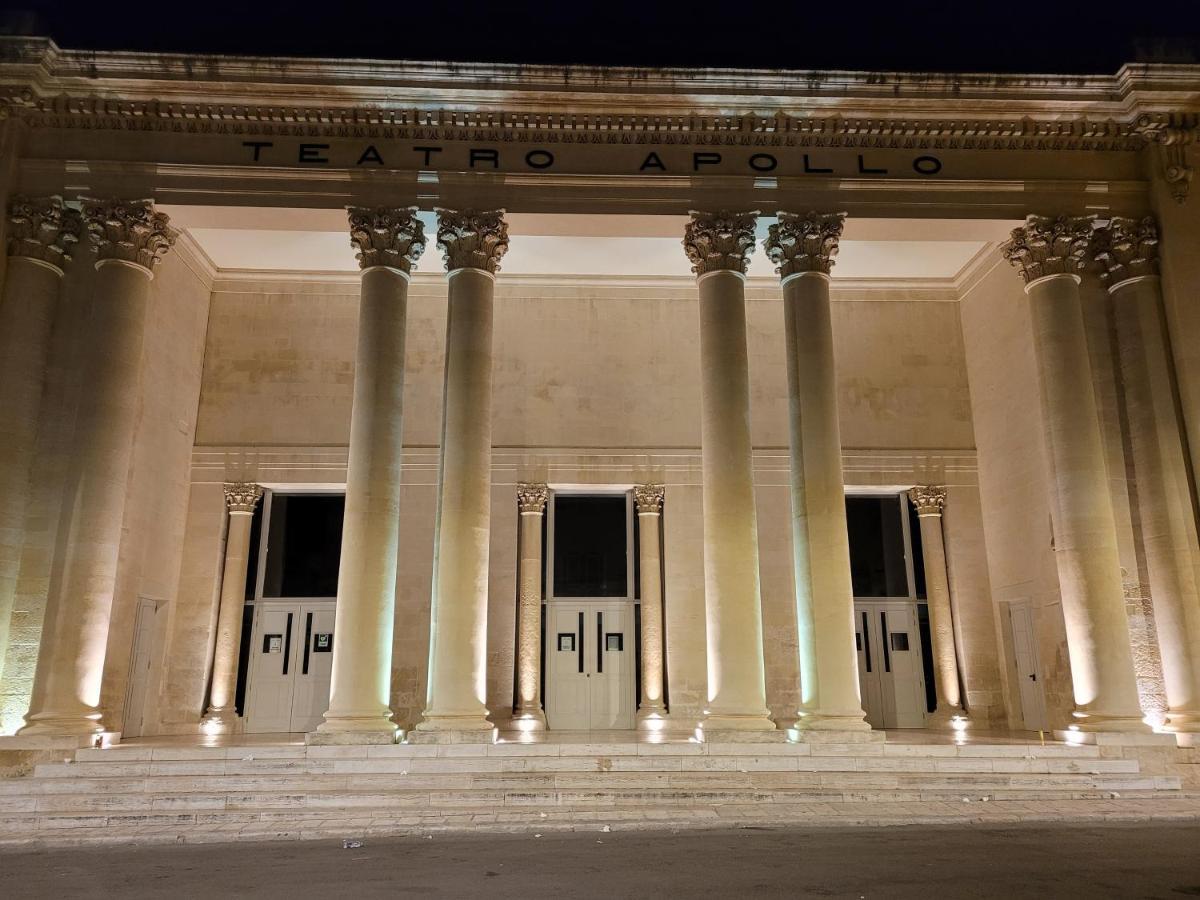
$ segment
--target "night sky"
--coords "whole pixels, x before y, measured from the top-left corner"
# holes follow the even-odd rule
[[[1124,61],[1200,62],[1200,0],[1128,0],[1124,2],[1040,0],[905,0],[876,4],[847,0],[726,0],[722,3],[690,2],[551,0],[535,3],[512,0],[364,0],[207,2],[203,0],[10,0],[1,18],[8,32],[48,34],[63,47],[360,58],[705,67],[1076,73],[1113,74]]]

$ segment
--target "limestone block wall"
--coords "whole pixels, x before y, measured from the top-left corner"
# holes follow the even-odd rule
[[[668,688],[673,714],[695,721],[706,703],[703,554],[700,509],[698,328],[691,280],[507,279],[501,274],[497,289],[495,330],[493,495],[487,696],[493,714],[506,715],[512,701],[517,509],[513,492],[517,481],[609,485],[661,480],[668,485],[663,515]],[[166,731],[192,728],[203,706],[223,534],[220,483],[245,477],[273,487],[344,483],[357,311],[357,279],[346,277],[309,280],[217,277],[212,295],[179,597],[170,633],[162,719]],[[948,480],[966,497],[949,551],[969,616],[987,609],[986,624],[965,629],[967,651],[994,657],[991,606],[978,515],[970,512],[975,486],[971,408],[957,304],[919,291],[835,291],[834,320],[844,445],[856,461],[847,467],[847,482],[891,487],[936,477]],[[440,278],[417,276],[410,291],[405,400],[405,460],[391,701],[399,724],[412,725],[424,706],[445,316],[445,284]],[[752,401],[769,705],[780,722],[794,718],[799,696],[787,468],[787,406],[782,311],[777,282],[762,279],[749,283],[748,308]],[[994,663],[979,662],[970,673],[980,707],[994,706],[1000,693]]]

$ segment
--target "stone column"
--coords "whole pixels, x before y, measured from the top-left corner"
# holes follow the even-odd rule
[[[844,215],[811,213],[803,216],[780,213],[778,223],[771,226],[765,246],[780,275],[783,294],[789,395],[789,421],[793,554],[801,672],[802,703],[796,728],[806,731],[870,731],[862,709],[855,642],[853,591],[851,578],[829,290],[830,272],[843,228]]]
[[[661,552],[661,519],[665,490],[662,484],[646,484],[634,487],[634,496],[639,525],[640,601],[641,615],[641,700],[638,712],[639,722],[645,727],[665,717],[667,712],[664,693],[664,648]]]
[[[930,724],[945,724],[966,720],[962,702],[952,606],[949,586],[942,521],[942,516],[947,493],[945,487],[922,485],[909,490],[909,497],[918,515],[930,624],[937,707]]]
[[[1092,250],[1112,299],[1129,434],[1136,479],[1141,532],[1163,670],[1168,709],[1165,730],[1191,736],[1200,733],[1200,582],[1196,568],[1200,555],[1191,503],[1186,457],[1179,422],[1158,275],[1158,234],[1155,219],[1114,218],[1096,233]]]
[[[431,618],[431,635],[427,704],[417,731],[432,733],[421,739],[440,740],[436,732],[459,732],[464,739],[490,740],[494,732],[485,704],[486,626],[490,524],[493,295],[496,270],[509,244],[503,211],[484,212],[439,210],[438,246],[444,252],[448,283],[448,308],[443,411]]]
[[[756,511],[754,491],[744,286],[747,263],[753,248],[756,213],[693,213],[686,229],[684,247],[698,281],[700,325],[702,480],[708,687],[708,706],[702,728],[708,733],[730,730],[774,730],[766,705]]]
[[[397,733],[390,707],[392,646],[399,534],[407,297],[411,269],[425,248],[423,228],[414,208],[351,208],[348,212],[351,241],[362,273],[342,547],[339,568],[329,708],[310,743],[392,743]]]
[[[62,533],[67,536],[61,577],[52,585],[48,607],[56,613],[43,632],[34,701],[21,734],[90,735],[104,730],[98,705],[111,614],[132,450],[140,403],[143,336],[154,266],[174,242],[175,232],[150,201],[83,201],[83,219],[97,250],[89,350],[84,366],[68,482],[70,513]]]
[[[235,703],[252,520],[255,508],[262,495],[262,487],[251,483],[226,483],[223,488],[229,515],[214,654],[209,708],[201,723],[202,731],[210,734],[234,732],[237,718]]]
[[[1114,520],[1078,288],[1092,237],[1092,221],[1084,218],[1030,216],[1003,247],[1004,256],[1020,270],[1029,299],[1052,499],[1051,510],[1054,544],[1070,659],[1078,731],[1147,731],[1139,706],[1123,592]]]
[[[523,483],[518,485],[517,496],[520,518],[520,554],[517,574],[519,590],[517,650],[517,700],[514,710],[514,719],[519,729],[529,731],[543,729],[546,723],[541,696],[542,622],[543,520],[548,494],[547,485]]]
[[[64,207],[60,197],[35,199],[13,198],[8,215],[8,264],[0,306],[0,668],[5,655],[18,576],[30,477],[52,330],[62,286],[64,267],[83,228],[78,211]]]

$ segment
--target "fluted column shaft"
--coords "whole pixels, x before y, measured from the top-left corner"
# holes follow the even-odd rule
[[[665,695],[662,569],[661,564],[661,526],[662,508],[665,492],[662,485],[638,485],[634,492],[639,524],[639,540],[641,635],[641,699],[637,716],[642,721],[660,719],[666,714]]]
[[[814,213],[804,216],[782,213],[767,235],[766,249],[782,279],[788,386],[793,557],[801,674],[801,702],[798,729],[869,731],[862,709],[855,644],[853,595],[847,529],[829,287],[829,275],[842,229],[843,216]]]
[[[938,721],[960,719],[964,717],[951,599],[945,550],[942,515],[946,496],[945,487],[919,486],[908,493],[918,515],[929,615],[937,709],[933,718]]]
[[[1047,220],[1031,216],[1028,224],[1015,232],[1004,253],[1023,270],[1029,300],[1052,496],[1051,511],[1055,551],[1070,658],[1075,705],[1074,716],[1081,731],[1146,731],[1139,706],[1111,500],[1083,321],[1078,278],[1091,237],[1091,224],[1072,219]]]
[[[708,706],[703,726],[706,732],[734,729],[773,730],[766,704],[758,546],[750,419],[750,402],[744,286],[746,261],[754,242],[754,215],[693,215],[684,244],[698,279],[700,330],[702,478],[708,689]]]
[[[1200,554],[1190,500],[1186,458],[1177,416],[1157,265],[1157,230],[1153,219],[1139,221],[1117,218],[1098,233],[1095,248],[1113,304],[1119,356],[1137,487],[1140,525],[1168,703],[1166,730],[1179,733],[1200,733],[1200,581],[1196,567]]]
[[[255,508],[263,490],[256,484],[231,483],[223,486],[229,518],[225,550],[214,654],[209,708],[203,720],[204,731],[211,733],[232,732],[237,716],[236,693],[252,521]]]
[[[98,706],[109,630],[133,444],[140,402],[143,339],[153,266],[175,238],[164,215],[154,212],[151,202],[128,203],[84,201],[83,217],[98,250],[89,336],[90,348],[85,365],[68,478],[70,514],[62,575],[51,587],[51,601],[57,616],[43,632],[38,677],[34,690],[35,704],[27,715],[23,733],[90,735],[103,730]]]
[[[422,226],[413,209],[350,209],[350,231],[362,272],[345,507],[335,620],[329,708],[311,741],[391,742],[397,734],[390,707],[391,673],[401,491],[403,404],[409,271],[426,246]]]
[[[543,533],[542,529],[548,490],[545,484],[522,484],[517,487],[520,521],[518,573],[517,695],[514,716],[523,730],[536,730],[546,725],[541,695]]]
[[[440,210],[438,241],[446,256],[449,286],[442,431],[436,531],[427,705],[418,731],[469,731],[482,733],[492,730],[485,703],[487,602],[490,526],[493,298],[496,267],[507,246],[506,227],[500,213],[456,213]]]
[[[63,283],[63,267],[70,259],[70,248],[82,231],[78,212],[64,208],[59,197],[36,200],[14,199],[9,212],[9,258],[0,305],[0,668],[5,656],[18,577],[29,485],[51,336]]]

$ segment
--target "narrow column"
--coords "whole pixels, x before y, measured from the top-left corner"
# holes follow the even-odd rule
[[[252,520],[255,508],[262,495],[262,488],[253,483],[226,483],[223,488],[229,516],[214,654],[209,708],[201,723],[202,730],[209,734],[229,733],[235,730],[237,715],[235,703]]]
[[[509,244],[502,211],[479,212],[439,210],[438,247],[444,252],[448,283],[448,307],[442,431],[431,618],[431,636],[427,704],[418,732],[469,732],[478,740],[489,740],[494,731],[485,705],[486,627],[490,525],[493,295],[496,270]]]
[[[68,481],[71,506],[61,578],[51,585],[50,608],[57,610],[53,622],[43,632],[34,702],[22,734],[89,735],[104,730],[98,705],[110,621],[132,449],[140,403],[143,336],[154,266],[174,242],[175,233],[149,200],[131,202],[83,200],[83,219],[97,250],[89,351],[84,367]]]
[[[24,532],[24,519],[52,328],[59,303],[65,265],[83,228],[78,211],[64,207],[60,197],[34,199],[16,198],[10,203],[8,219],[8,265],[0,307],[0,667],[6,650]]]
[[[1191,506],[1185,453],[1178,418],[1158,272],[1158,234],[1155,219],[1114,218],[1096,233],[1093,252],[1113,302],[1118,349],[1136,480],[1141,531],[1163,669],[1168,706],[1165,730],[1193,736],[1200,732],[1200,589],[1196,568],[1200,553]]]
[[[651,724],[666,717],[664,689],[664,649],[661,553],[661,519],[665,490],[661,484],[647,484],[634,487],[634,498],[639,522],[639,550],[641,633],[641,699],[638,712],[638,720],[644,728],[651,728]]]
[[[774,730],[766,705],[756,513],[754,490],[744,285],[746,267],[753,248],[756,213],[694,213],[686,228],[684,247],[697,278],[700,322],[702,480],[708,687],[708,706],[703,726],[706,733],[729,730]]]
[[[519,586],[517,668],[517,702],[514,709],[514,719],[519,729],[529,731],[543,729],[546,723],[541,696],[543,536],[542,527],[548,491],[546,484],[518,484],[517,495],[520,518],[520,553],[517,577]]]
[[[407,297],[411,269],[425,248],[424,229],[413,208],[349,209],[350,241],[356,249],[361,271],[361,289],[343,533],[338,582],[329,709],[309,742],[391,743],[397,737],[390,707],[392,645],[399,532]]]
[[[1094,228],[1088,218],[1030,216],[1003,247],[1004,257],[1020,270],[1029,299],[1052,499],[1051,520],[1073,682],[1075,727],[1082,731],[1148,731],[1139,707],[1119,562],[1115,526],[1083,323],[1079,286]]]
[[[963,723],[966,718],[963,708],[943,531],[942,518],[947,493],[945,487],[922,485],[909,490],[909,497],[918,515],[931,634],[937,707],[930,724]]]
[[[780,213],[778,223],[771,226],[765,247],[780,276],[783,294],[789,398],[789,420],[793,555],[801,673],[801,706],[796,727],[801,730],[870,731],[862,709],[855,642],[853,594],[848,541],[829,289],[831,269],[843,228],[844,215],[813,213],[803,216]]]

